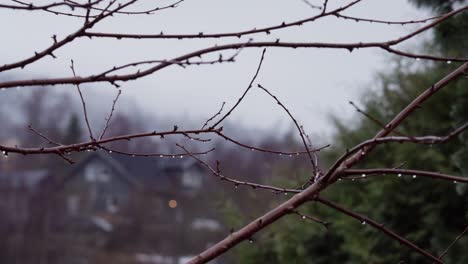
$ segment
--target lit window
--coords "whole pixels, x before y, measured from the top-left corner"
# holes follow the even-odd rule
[[[169,200],[168,205],[170,208],[176,208],[178,204],[176,200]]]

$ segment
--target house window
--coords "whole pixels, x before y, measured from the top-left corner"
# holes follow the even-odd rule
[[[79,208],[79,199],[78,195],[69,195],[67,198],[67,210],[69,215],[77,215]]]
[[[89,164],[85,169],[85,177],[88,182],[108,182],[110,179],[110,175],[109,175],[107,170],[102,165],[96,164]]]
[[[107,198],[106,196],[106,208],[108,212],[113,213],[117,213],[119,209],[118,206],[118,201],[116,197],[112,196],[108,196]]]
[[[182,177],[182,184],[187,187],[192,188],[199,188],[201,185],[201,175],[197,172],[195,172],[185,171]]]
[[[216,231],[221,229],[221,224],[217,221],[213,219],[205,218],[195,218],[191,224],[191,227],[196,230],[203,230],[212,231]]]

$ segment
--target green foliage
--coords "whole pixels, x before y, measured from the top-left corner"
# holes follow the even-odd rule
[[[418,178],[414,179],[408,174],[400,178],[395,175],[380,175],[375,177],[356,181],[342,180],[324,192],[323,196],[345,207],[374,219],[435,255],[442,253],[468,223],[468,189],[466,185],[437,180]],[[303,220],[292,214],[264,231],[253,246],[242,245],[239,255],[239,263],[399,263],[402,259],[408,263],[428,263],[426,259],[376,230],[355,220],[317,204],[300,207],[300,211],[333,223],[328,231],[316,223],[305,224]],[[359,106],[384,124],[390,120],[425,89],[429,87],[455,68],[456,64],[429,63],[424,67],[415,61],[401,60],[395,67],[376,77],[377,92],[368,92]],[[424,146],[415,144],[388,144],[377,147],[359,166],[365,168],[397,167],[403,163],[405,168],[439,171],[468,178],[468,134],[466,133],[443,145]],[[398,128],[398,132],[408,135],[445,135],[468,120],[468,92],[465,78],[447,86],[425,103]],[[334,148],[325,154],[325,163],[330,164],[348,148],[375,135],[381,128],[372,121],[362,116],[350,123],[334,118],[337,131],[332,140]],[[436,28],[431,50],[455,56],[467,56],[468,34],[461,34],[468,23],[467,14],[461,14]],[[444,258],[445,263],[468,263],[467,237],[456,243]],[[419,6],[432,8],[438,13],[446,12],[454,8],[455,3],[466,3],[464,1],[412,0]],[[307,174],[303,173],[303,179],[307,179]]]

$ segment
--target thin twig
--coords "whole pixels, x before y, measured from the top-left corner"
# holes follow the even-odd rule
[[[464,234],[468,232],[468,225],[463,231],[463,232],[458,235],[455,239],[444,251],[439,257],[441,259],[447,254],[449,249],[459,240],[464,236]]]
[[[417,170],[403,169],[378,168],[377,168],[375,169],[347,169],[342,172],[346,177],[344,178],[353,179],[365,179],[371,176],[376,176],[384,174],[392,174],[397,175],[400,177],[403,175],[410,175],[414,177],[417,176],[425,177],[450,181],[457,183],[468,183],[468,177],[461,177],[435,172]],[[358,177],[347,177],[350,175],[362,175]]]
[[[81,100],[84,116],[87,127],[91,141],[95,141],[90,124],[88,118],[87,112],[86,105],[83,95],[80,88],[79,84],[77,84],[75,85],[79,94]],[[76,76],[73,59],[72,61],[71,59],[71,65],[70,67],[74,76],[76,77]]]
[[[327,222],[315,217],[298,212],[300,211],[294,210],[293,213],[299,216],[303,219],[307,219],[320,224],[322,225],[328,230],[331,223],[329,222]]]
[[[296,127],[298,131],[306,152],[307,152],[310,161],[312,166],[312,169],[314,177],[317,175],[317,168],[318,164],[315,163],[313,157],[312,158],[312,153],[308,146],[305,138],[302,131],[301,127],[298,122],[291,113],[289,109],[274,95],[267,89],[261,85],[259,83],[257,86],[275,100],[278,105],[285,111],[293,122]]]
[[[47,143],[54,145],[59,146],[63,145],[61,144],[56,142],[46,136],[33,128],[31,124],[29,125],[28,126],[29,130],[33,132],[34,133],[47,141],[49,142]]]
[[[259,73],[263,62],[266,49],[263,49],[260,60],[259,62],[255,73],[251,79],[248,86],[242,95],[238,100],[234,106],[223,116],[213,125],[212,124],[211,128],[215,128],[218,125],[233,112],[242,101],[248,92],[252,87],[253,83],[256,79]]]
[[[122,90],[118,89],[118,92],[114,100],[113,101],[112,107],[109,115],[106,119],[106,123],[104,128],[100,136],[99,135],[99,140],[101,140],[104,136],[109,125],[109,124],[114,112],[116,103],[118,101],[120,94],[121,96],[121,91]]]
[[[202,129],[204,129],[209,123],[210,122],[219,115],[221,114],[226,103],[224,102],[223,102],[220,108],[216,114],[215,114],[207,120],[201,128]]]
[[[383,225],[363,215],[356,213],[341,206],[328,200],[316,196],[315,201],[316,201],[327,206],[347,215],[352,217],[360,221],[364,225],[368,224],[392,238],[396,240],[425,257],[437,263],[443,263],[441,259],[434,256],[430,253],[423,249],[419,247],[405,238],[399,235]]]

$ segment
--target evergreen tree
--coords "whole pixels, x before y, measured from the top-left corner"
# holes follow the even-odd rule
[[[70,118],[66,128],[63,134],[63,140],[62,140],[64,144],[70,144],[78,142],[82,137],[82,132],[78,115],[75,113],[73,113]]]
[[[400,178],[395,175],[382,175],[370,179],[354,181],[343,180],[326,191],[321,195],[346,207],[375,219],[435,255],[439,255],[468,224],[468,188],[459,184],[428,179],[414,179],[408,174]],[[238,250],[241,263],[398,263],[401,259],[409,263],[428,263],[425,259],[376,230],[348,217],[317,204],[300,207],[300,211],[332,222],[328,232],[317,223],[306,224],[295,216],[288,217],[277,223],[259,237],[255,246],[243,246]],[[421,67],[422,62],[406,60],[398,61],[398,66],[377,77],[380,87],[377,92],[369,92],[361,104],[366,112],[384,123],[390,120],[423,90],[436,82],[457,66],[456,64],[429,63]],[[406,168],[446,172],[450,174],[468,177],[468,135],[466,134],[444,145],[424,146],[413,144],[389,144],[377,147],[360,166],[366,168],[395,167],[404,162]],[[459,80],[436,94],[398,128],[399,132],[409,135],[444,135],[468,120],[468,93],[465,80]],[[432,42],[424,46],[427,51],[455,56],[466,57],[468,44],[466,30],[468,23],[466,11],[435,28]],[[348,148],[376,134],[382,128],[363,116],[351,125],[341,120],[334,121],[338,131],[332,140],[334,148],[326,154],[327,163],[331,163]],[[437,15],[450,11],[457,5],[464,4],[468,1],[412,0],[419,7],[431,8]],[[468,255],[465,238],[455,244],[444,258],[447,263],[468,263]]]

